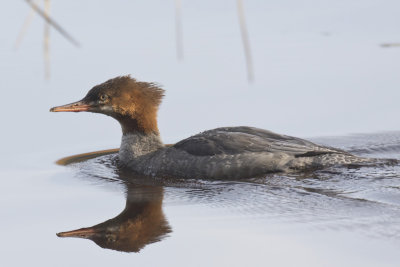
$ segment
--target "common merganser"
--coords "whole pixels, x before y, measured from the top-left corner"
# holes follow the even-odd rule
[[[51,112],[80,112],[84,111],[104,114],[112,117],[118,121],[122,128],[122,140],[118,156],[121,164],[139,174],[150,176],[167,177],[218,179],[233,179],[254,177],[269,173],[279,172],[302,171],[336,165],[354,164],[372,162],[373,159],[359,157],[339,149],[315,144],[309,141],[294,137],[274,133],[270,131],[251,127],[226,127],[209,130],[190,137],[170,146],[164,145],[161,140],[157,124],[157,112],[165,91],[153,83],[141,82],[127,76],[121,76],[109,80],[92,88],[82,100],[66,105],[50,108]]]

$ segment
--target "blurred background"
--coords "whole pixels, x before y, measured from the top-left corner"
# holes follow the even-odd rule
[[[59,239],[55,233],[98,223],[113,217],[125,208],[125,191],[119,183],[105,183],[100,179],[114,176],[114,170],[102,162],[72,167],[57,166],[53,163],[61,157],[96,150],[120,147],[121,130],[117,122],[103,115],[84,113],[50,113],[48,108],[79,100],[94,86],[116,76],[129,74],[139,80],[159,83],[167,92],[159,112],[159,126],[164,143],[173,143],[198,132],[216,127],[245,125],[258,127],[289,135],[329,140],[330,136],[399,130],[400,98],[400,0],[291,0],[272,1],[242,0],[243,10],[238,9],[238,0],[215,1],[163,0],[129,1],[123,0],[35,1],[42,10],[48,2],[51,17],[80,43],[78,48],[44,21],[25,1],[0,1],[0,113],[1,119],[0,202],[2,237],[2,266],[49,266],[108,265],[122,262],[142,266],[146,265],[193,266],[193,258],[198,265],[265,266],[266,260],[274,266],[398,266],[399,215],[398,169],[368,170],[360,180],[350,172],[349,177],[318,179],[299,180],[277,176],[264,187],[222,186],[229,194],[208,199],[202,192],[185,194],[185,190],[165,187],[165,212],[173,232],[166,241],[151,245],[139,254],[124,254],[100,248],[88,241]],[[387,133],[374,138],[356,135],[341,139],[349,148],[355,143],[392,144],[398,148],[398,133]],[[243,12],[246,26],[254,79],[250,82],[238,10]],[[30,13],[34,13],[29,27],[23,27]],[[314,184],[322,191],[303,189]],[[318,231],[318,220],[322,226]]]
[[[117,123],[105,116],[89,114],[52,114],[47,111],[52,106],[71,102],[80,99],[95,85],[115,76],[130,74],[139,80],[157,82],[167,91],[159,113],[159,125],[164,142],[171,143],[198,132],[219,126],[250,125],[290,135],[309,137],[353,133],[398,130],[397,118],[399,113],[400,49],[395,43],[400,41],[399,18],[400,2],[392,0],[340,1],[316,0],[288,1],[242,1],[245,15],[254,69],[254,82],[247,80],[246,62],[241,35],[236,1],[181,1],[183,60],[177,60],[176,43],[175,2],[162,0],[132,1],[51,1],[51,17],[81,44],[77,48],[51,27],[49,36],[50,78],[45,80],[43,43],[45,22],[36,12],[17,50],[15,44],[24,22],[31,9],[25,1],[3,1],[0,5],[1,26],[0,58],[2,98],[1,113],[3,125],[2,148],[8,150],[34,151],[59,145],[61,137],[71,151],[113,147],[119,147],[120,129]],[[43,8],[43,2],[36,3]]]

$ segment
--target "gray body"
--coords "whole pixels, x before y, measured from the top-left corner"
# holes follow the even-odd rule
[[[120,162],[125,166],[140,174],[163,177],[222,179],[233,179],[253,177],[269,173],[300,171],[331,166],[372,162],[372,159],[358,157],[341,150],[316,144],[302,139],[274,133],[266,130],[249,127],[225,127],[206,131],[183,140],[172,146],[164,146],[158,134],[127,133],[123,135],[119,154]]]

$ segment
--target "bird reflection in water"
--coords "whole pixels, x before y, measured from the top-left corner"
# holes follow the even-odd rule
[[[162,210],[163,192],[163,187],[154,185],[141,185],[129,183],[123,183],[126,187],[126,205],[124,210],[114,218],[108,220],[93,226],[65,232],[57,233],[58,237],[73,237],[89,239],[93,241],[102,248],[110,249],[127,252],[138,252],[148,244],[154,243],[162,240],[171,232],[171,228],[168,223]],[[70,156],[68,162],[64,166],[74,162]],[[76,157],[77,161],[81,161],[81,157]]]
[[[131,252],[138,252],[148,244],[160,241],[168,234],[172,231],[163,213],[162,208],[163,191],[162,187],[158,186],[127,185],[127,196],[125,209],[116,217],[91,227],[83,228],[71,231],[58,233],[57,236],[62,237],[75,237],[89,239],[93,241],[101,247],[120,251]]]

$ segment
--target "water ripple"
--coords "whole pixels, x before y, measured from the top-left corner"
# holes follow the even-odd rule
[[[400,238],[400,165],[365,166],[352,168],[341,168],[337,167],[306,174],[290,175],[275,174],[263,177],[237,181],[215,181],[171,179],[156,179],[145,177],[138,177],[120,170],[116,166],[116,155],[106,155],[72,165],[79,178],[104,182],[131,183],[153,185],[162,185],[164,189],[164,205],[199,205],[212,209],[220,210],[227,216],[232,216],[250,218],[259,217],[281,223],[305,223],[317,229],[326,229],[333,230],[341,229],[356,230],[371,236],[396,238]],[[340,138],[320,139],[319,141],[344,148],[360,154],[381,155],[388,157],[394,153],[400,152],[400,132],[391,134],[357,135]]]

